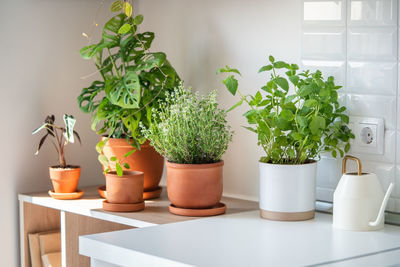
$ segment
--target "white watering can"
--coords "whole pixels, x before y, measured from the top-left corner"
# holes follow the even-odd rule
[[[372,173],[362,173],[362,168],[360,160],[358,158],[351,156],[345,156],[343,160],[342,171],[342,176],[334,193],[333,208],[333,227],[344,230],[363,231],[369,231],[381,229],[384,227],[384,214],[387,203],[394,186],[393,182],[390,184],[385,195],[383,191],[380,183],[376,174]],[[348,159],[355,160],[358,166],[358,173],[346,173],[346,163]]]

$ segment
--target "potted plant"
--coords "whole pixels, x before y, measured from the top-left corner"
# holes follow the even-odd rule
[[[46,130],[46,134],[40,139],[36,154],[38,154],[42,146],[48,138],[53,138],[52,142],[58,154],[58,165],[49,167],[51,181],[54,189],[54,193],[63,193],[61,194],[74,193],[77,191],[77,187],[80,176],[81,170],[80,166],[68,165],[65,158],[65,146],[69,143],[74,143],[74,136],[81,142],[80,136],[74,129],[76,121],[74,117],[64,114],[63,119],[66,127],[61,127],[54,124],[55,120],[55,116],[53,115],[46,117],[43,125],[33,131],[32,134],[36,134],[42,130]]]
[[[238,70],[227,67],[217,71],[231,73],[223,82],[231,94],[240,94],[240,100],[232,109],[246,102],[251,109],[244,114],[251,127],[245,127],[258,135],[258,143],[265,152],[265,156],[261,157],[259,164],[260,193],[259,197],[261,217],[273,220],[306,220],[314,217],[317,161],[322,153],[329,152],[335,158],[339,153],[342,158],[350,148],[350,139],[355,137],[348,127],[349,117],[344,113],[346,108],[338,103],[338,90],[342,87],[335,85],[333,77],[329,77],[325,80],[320,71],[311,72],[307,71],[298,72],[298,65],[276,60],[270,55],[268,65],[262,67],[259,72],[269,72],[269,79],[263,87],[253,95],[245,96],[238,89],[238,80],[234,77],[241,74]]]
[[[176,214],[193,216],[214,215],[225,211],[224,205],[220,204],[223,188],[223,162],[221,158],[232,139],[232,132],[226,120],[226,111],[219,109],[216,99],[216,92],[212,92],[206,96],[200,98],[198,93],[192,94],[190,90],[184,88],[181,83],[172,93],[168,94],[165,102],[161,103],[161,110],[155,115],[154,122],[148,127],[144,127],[143,132],[146,137],[160,154],[167,158],[167,185],[168,197],[171,202],[170,211]]]
[[[143,15],[132,16],[132,5],[127,1],[119,1],[112,2],[111,11],[119,13],[107,22],[104,26],[101,39],[97,44],[93,44],[83,47],[80,52],[82,57],[86,59],[93,59],[102,79],[93,81],[89,87],[83,89],[78,99],[78,103],[81,110],[86,113],[90,113],[92,117],[92,129],[102,136],[101,140],[96,147],[97,151],[109,158],[113,157],[125,158],[131,169],[145,172],[144,190],[157,193],[155,195],[149,194],[149,197],[159,195],[162,189],[158,187],[163,171],[164,161],[162,156],[157,153],[142,134],[139,128],[139,123],[145,126],[149,126],[153,113],[159,109],[159,101],[164,99],[166,93],[174,88],[180,80],[175,70],[166,58],[165,52],[149,52],[155,34],[151,32],[137,33],[138,26],[143,22]],[[102,162],[104,169],[108,162]],[[111,169],[115,170],[115,166],[111,165]]]
[[[115,212],[126,212],[139,211],[145,209],[145,204],[143,200],[144,177],[144,173],[139,171],[129,171],[130,167],[128,163],[124,162],[124,160],[113,156],[106,161],[114,164],[116,171],[112,171],[110,164],[104,171],[106,182],[106,186],[107,190],[106,195],[106,199],[103,203],[103,209]],[[102,157],[106,157],[103,154]]]

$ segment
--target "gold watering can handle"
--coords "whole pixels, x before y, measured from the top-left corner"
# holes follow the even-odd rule
[[[357,158],[353,156],[347,155],[343,158],[342,169],[342,174],[345,174],[346,172],[346,164],[348,159],[353,160],[357,162],[358,170],[358,174],[359,176],[362,175],[362,166],[361,161]]]

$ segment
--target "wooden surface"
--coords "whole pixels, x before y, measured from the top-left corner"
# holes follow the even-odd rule
[[[25,255],[25,266],[29,267],[30,263],[27,237],[27,233],[33,232],[44,231],[60,228],[60,210],[63,214],[63,224],[65,229],[60,229],[65,240],[63,244],[66,250],[64,258],[67,266],[89,266],[89,259],[78,255],[78,236],[83,235],[113,231],[132,228],[140,228],[158,225],[199,219],[199,217],[187,217],[171,214],[168,209],[170,203],[168,199],[166,190],[164,187],[160,198],[152,200],[145,201],[146,206],[144,211],[136,212],[107,212],[102,209],[102,203],[104,199],[100,198],[97,191],[98,186],[82,188],[85,193],[81,199],[73,200],[57,200],[50,197],[47,192],[24,194],[19,195],[20,203],[23,203],[23,210],[21,214],[23,218],[24,222],[21,226],[21,233],[24,232],[24,244],[21,248],[21,255]],[[258,209],[258,202],[237,199],[233,198],[223,197],[221,201],[227,205],[227,214],[231,214]]]
[[[118,224],[85,216],[71,213],[65,213],[66,241],[66,265],[73,267],[77,266],[82,267],[90,267],[90,258],[85,256],[79,255],[79,235],[85,235],[115,231],[128,229],[132,229],[132,227],[126,225]]]
[[[22,194],[18,196],[20,200],[68,212],[87,216],[108,221],[129,225],[133,227],[145,227],[163,224],[191,220],[199,218],[197,217],[185,217],[171,214],[168,210],[168,207],[170,203],[167,197],[166,190],[164,187],[161,197],[157,199],[145,201],[146,206],[144,211],[123,213],[119,212],[107,212],[102,209],[102,201],[97,192],[97,187],[91,187],[87,188],[82,188],[85,192],[82,199],[74,200],[56,200],[51,198],[46,192],[29,194]],[[237,199],[233,198],[223,197],[221,201],[227,205],[227,214],[231,214],[245,211],[256,210],[258,209],[258,203],[256,202]]]
[[[19,219],[23,221],[23,227],[24,255],[20,255],[25,258],[24,259],[26,267],[30,267],[31,265],[30,259],[29,250],[28,234],[52,230],[60,229],[60,211],[55,209],[48,208],[24,202],[23,205],[23,213],[22,211],[23,217]]]

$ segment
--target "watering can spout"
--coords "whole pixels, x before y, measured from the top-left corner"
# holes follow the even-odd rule
[[[375,221],[371,222],[369,222],[369,225],[372,227],[376,227],[380,225],[384,217],[384,214],[386,207],[388,201],[394,186],[394,183],[391,183],[388,188],[382,202],[379,212]]]

